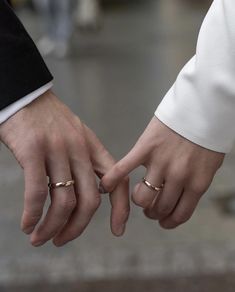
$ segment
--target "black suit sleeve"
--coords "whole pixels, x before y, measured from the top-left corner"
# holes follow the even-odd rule
[[[0,110],[51,81],[53,79],[35,45],[21,23],[5,0],[0,0]]]

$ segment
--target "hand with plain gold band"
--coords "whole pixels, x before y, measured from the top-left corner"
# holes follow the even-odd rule
[[[216,172],[223,162],[224,154],[212,151],[204,148],[189,141],[166,126],[155,117],[154,117],[149,124],[146,129],[130,152],[113,167],[103,178],[101,182],[103,188],[111,192],[123,178],[136,168],[142,165],[146,168],[145,181],[141,181],[135,187],[132,194],[133,203],[143,208],[146,216],[152,219],[158,220],[161,226],[168,229],[173,228],[187,221],[192,215],[201,197],[209,187]]]

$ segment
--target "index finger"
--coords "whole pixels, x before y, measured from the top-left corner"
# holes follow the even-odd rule
[[[115,188],[121,181],[122,180],[129,175],[129,173],[139,166],[144,162],[143,160],[143,156],[140,154],[142,153],[138,151],[138,146],[135,146],[127,155],[118,162],[107,172],[102,179],[100,185],[100,189],[104,191],[103,192],[107,191],[110,192],[114,190]]]

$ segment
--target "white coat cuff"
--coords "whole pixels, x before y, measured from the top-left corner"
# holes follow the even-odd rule
[[[155,112],[155,116],[164,124],[178,134],[190,141],[200,146],[210,150],[222,153],[229,153],[233,146],[233,139],[226,139],[226,137],[221,137],[211,135],[210,131],[208,131],[207,126],[200,117],[194,111],[190,111],[187,107],[179,107],[172,104],[173,94],[173,89],[171,89],[160,104]],[[224,129],[224,134],[226,136],[226,132]]]

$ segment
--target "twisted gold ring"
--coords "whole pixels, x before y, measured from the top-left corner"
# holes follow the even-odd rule
[[[48,187],[51,189],[53,189],[63,187],[68,187],[74,185],[75,181],[74,183],[74,180],[70,180],[65,182],[52,183],[48,183]]]

